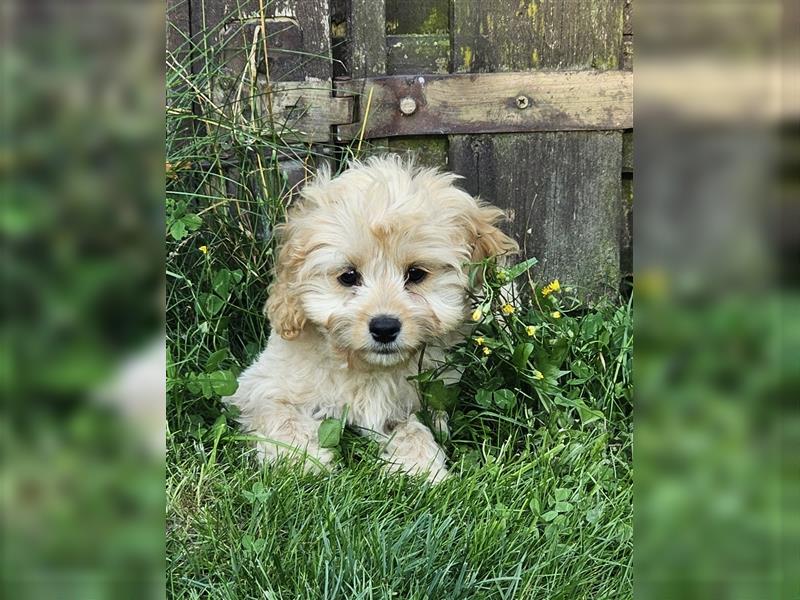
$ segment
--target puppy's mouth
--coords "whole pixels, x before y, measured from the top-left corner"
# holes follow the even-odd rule
[[[382,366],[392,366],[403,362],[409,356],[408,349],[397,344],[384,344],[372,346],[366,350],[364,357],[367,362]]]
[[[400,353],[400,349],[396,347],[379,347],[379,348],[371,350],[373,353],[381,355],[392,355]]]

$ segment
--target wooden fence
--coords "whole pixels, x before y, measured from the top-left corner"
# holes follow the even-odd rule
[[[615,293],[631,270],[632,136],[632,53],[631,0],[168,0],[168,48],[192,53],[184,39],[217,46],[233,73],[251,60],[262,74],[271,109],[296,135],[297,144],[345,144],[363,131],[373,147],[417,154],[419,162],[449,169],[464,176],[464,188],[508,210],[510,230],[527,255],[540,259],[534,275],[542,281],[557,277],[592,295]],[[259,30],[269,34],[259,42]]]

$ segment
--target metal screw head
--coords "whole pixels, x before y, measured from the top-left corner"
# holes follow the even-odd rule
[[[400,101],[400,109],[401,113],[407,116],[412,114],[416,111],[417,107],[416,101],[410,96],[405,96]]]
[[[517,97],[515,101],[517,108],[522,109],[524,109],[528,107],[530,102],[528,97],[523,95],[521,95]]]

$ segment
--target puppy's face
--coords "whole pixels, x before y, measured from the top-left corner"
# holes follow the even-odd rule
[[[324,175],[304,189],[302,203],[289,214],[277,267],[277,278],[271,289],[267,309],[273,327],[286,339],[294,338],[310,323],[328,340],[333,350],[347,357],[349,361],[389,367],[406,362],[425,343],[443,337],[463,323],[467,307],[465,263],[516,249],[516,244],[496,228],[495,223],[503,215],[498,209],[481,204],[453,185],[454,175],[412,169],[393,158],[382,158],[358,165],[331,181]]]

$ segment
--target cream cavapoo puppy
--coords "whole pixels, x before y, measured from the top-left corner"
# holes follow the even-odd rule
[[[454,185],[457,175],[417,168],[393,155],[355,163],[335,179],[323,171],[303,189],[300,201],[290,211],[282,231],[276,273],[265,309],[273,330],[265,350],[241,376],[237,392],[225,400],[239,408],[241,426],[262,440],[257,443],[261,460],[272,461],[284,455],[299,458],[312,468],[331,462],[332,452],[319,446],[318,431],[321,419],[346,417],[347,424],[381,442],[383,455],[392,469],[410,473],[425,473],[432,482],[446,477],[445,456],[430,430],[414,416],[420,405],[417,391],[407,377],[417,374],[423,347],[423,369],[442,359],[444,350],[461,339],[469,310],[467,263],[517,250],[517,244],[496,227],[504,212],[475,199]]]

